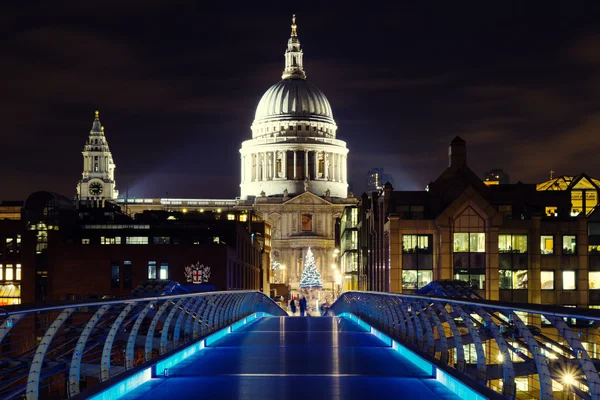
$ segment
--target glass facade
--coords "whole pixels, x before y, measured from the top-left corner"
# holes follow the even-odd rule
[[[422,235],[404,234],[402,237],[402,289],[418,289],[430,283],[433,279],[433,235]]]

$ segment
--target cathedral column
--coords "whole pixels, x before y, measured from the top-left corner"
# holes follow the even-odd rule
[[[332,181],[336,182],[338,177],[337,170],[337,164],[338,166],[337,158],[337,154],[335,153],[331,153],[332,157]]]
[[[297,150],[293,150],[293,179],[296,180],[297,178]]]
[[[340,182],[341,182],[341,154],[336,154],[337,162],[337,181]]]
[[[324,167],[325,177],[324,175],[325,180],[329,180],[329,157],[330,153],[325,153],[324,156]]]
[[[259,154],[261,153],[255,153],[255,162],[256,160],[255,167],[255,180],[257,183],[260,179],[260,174],[259,176],[260,168],[260,164],[259,166],[260,159]]]
[[[343,155],[342,158],[342,182],[345,183],[347,182],[347,156]]]
[[[277,174],[277,153],[276,151],[272,151],[272,167],[271,180],[273,180],[276,178]]]
[[[305,163],[304,179],[310,179],[308,171],[309,164],[308,159],[308,150],[305,150],[304,152],[305,160],[304,165]]]
[[[318,173],[318,151],[314,151],[314,178],[315,180],[319,178]]]
[[[287,181],[287,150],[284,150],[282,153],[282,175]]]
[[[261,179],[262,181],[266,181],[267,179],[267,154],[268,153],[264,152],[262,154],[262,175]]]

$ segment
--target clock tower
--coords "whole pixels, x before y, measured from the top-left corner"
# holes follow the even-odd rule
[[[83,168],[82,177],[77,185],[77,199],[85,201],[110,200],[115,200],[118,196],[114,175],[115,165],[106,139],[104,133],[104,128],[99,119],[99,112],[96,111],[91,131],[82,152],[83,158]]]

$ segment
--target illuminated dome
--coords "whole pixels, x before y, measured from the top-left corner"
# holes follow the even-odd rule
[[[331,107],[326,97],[318,88],[311,84],[305,79],[300,78],[294,79],[291,78],[282,80],[270,87],[262,97],[257,108],[254,123],[270,122],[288,120],[299,120],[322,122],[335,124]]]
[[[303,68],[303,54],[297,34],[295,15],[292,19],[292,29],[285,55],[285,66],[281,80],[269,88],[262,97],[257,107],[254,121],[251,127],[253,139],[244,141],[240,150],[241,164],[241,198],[246,199],[274,196],[283,197],[293,196],[309,191],[320,196],[331,198],[347,198],[347,162],[348,150],[344,141],[336,139],[337,126],[334,120],[331,105],[323,93],[317,88],[306,80],[306,74]]]

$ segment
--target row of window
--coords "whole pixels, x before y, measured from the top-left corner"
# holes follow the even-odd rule
[[[122,270],[119,262],[113,261],[111,264],[111,288],[116,289],[121,289],[121,279],[123,282],[123,289],[132,289],[132,265],[131,261],[124,261]],[[169,279],[169,266],[167,261],[161,261],[158,265],[156,260],[149,260],[147,267],[147,279],[162,279],[164,280]]]
[[[149,244],[149,237],[132,236],[134,237],[125,237],[125,244],[140,245],[145,245]],[[114,237],[110,237],[100,236],[100,245],[118,245],[122,244],[122,237],[118,236]],[[152,237],[152,244],[160,244],[158,245],[167,244],[179,244],[179,239],[175,238],[165,237]],[[91,239],[87,238],[81,238],[81,244],[87,245],[91,244]],[[212,242],[217,243],[221,243],[220,237],[212,237]],[[192,238],[192,244],[200,244],[200,240],[197,238],[196,239]]]
[[[6,264],[4,265],[0,264],[0,281],[21,281],[21,264]]]
[[[485,233],[454,233],[454,253],[486,253]],[[512,253],[523,254],[528,252],[528,239],[527,235],[506,234],[500,234],[498,246],[499,253]],[[402,248],[404,254],[421,253],[431,253],[432,235],[402,235]],[[562,241],[563,249],[562,254],[571,255],[577,253],[577,242],[576,235],[562,235]],[[550,255],[555,253],[554,248],[554,235],[541,235],[540,240],[540,250],[542,255]],[[600,252],[599,246],[590,246],[590,252]]]
[[[528,289],[528,270],[499,270],[499,289]],[[418,289],[423,287],[433,280],[433,270],[402,270],[402,281],[403,289]],[[455,270],[455,279],[467,282],[473,287],[480,289],[485,289],[485,272],[482,270]],[[577,286],[576,271],[572,270],[559,271],[562,275],[562,290],[576,290]],[[541,272],[541,290],[555,290],[555,270],[545,270]],[[589,271],[589,290],[600,290],[600,271]]]

